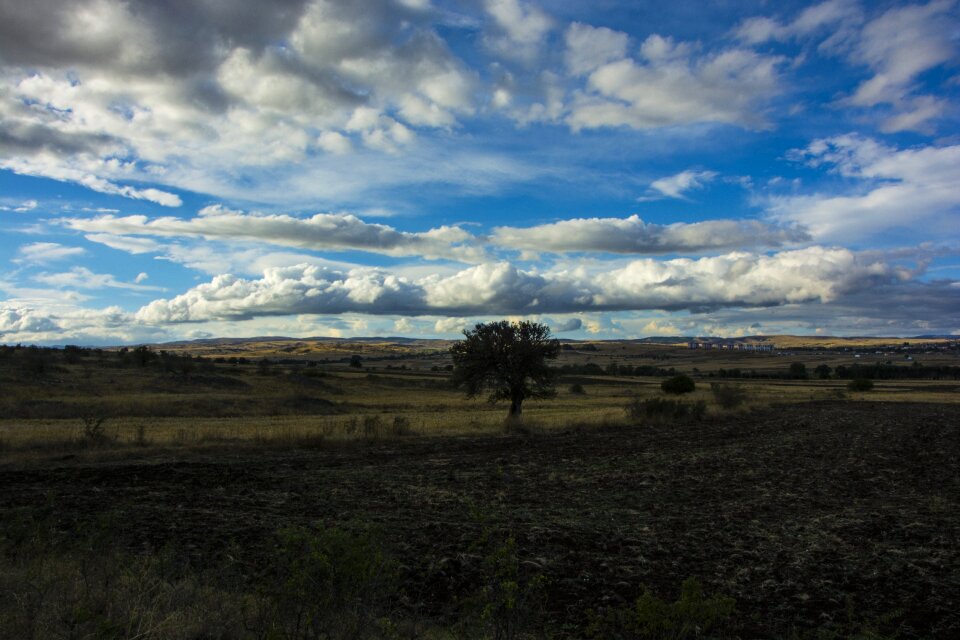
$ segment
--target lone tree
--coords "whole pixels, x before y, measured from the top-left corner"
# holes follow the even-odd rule
[[[474,397],[485,391],[490,391],[489,402],[494,403],[500,400],[510,400],[509,419],[520,419],[522,412],[522,402],[527,398],[549,398],[555,395],[554,383],[555,373],[548,366],[546,361],[557,357],[560,350],[559,342],[551,337],[549,326],[527,321],[513,322],[505,321],[477,324],[473,329],[464,331],[464,339],[454,344],[450,350],[454,364],[452,379],[454,385],[465,390],[469,397]]]

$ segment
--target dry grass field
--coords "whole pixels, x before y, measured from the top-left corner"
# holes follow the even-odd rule
[[[524,403],[524,425],[504,425],[506,409],[449,389],[447,344],[427,341],[276,341],[197,343],[120,351],[3,349],[0,369],[0,637],[221,638],[954,638],[959,633],[960,445],[960,359],[955,344],[801,347],[760,353],[629,342],[569,343],[556,364],[563,370],[554,399]],[[884,372],[869,391],[852,391],[835,373],[856,364]],[[673,373],[690,374],[697,389],[680,397],[665,395],[659,385]],[[832,373],[823,380],[814,372],[824,364]]]

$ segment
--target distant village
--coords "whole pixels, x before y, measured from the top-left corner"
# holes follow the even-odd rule
[[[775,350],[775,346],[772,344],[762,343],[722,342],[691,341],[687,343],[689,349],[707,349],[728,350],[758,352],[771,352]]]

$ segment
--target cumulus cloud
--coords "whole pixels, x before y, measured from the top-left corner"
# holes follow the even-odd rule
[[[37,242],[21,246],[18,250],[16,256],[12,261],[19,264],[32,265],[40,265],[62,260],[78,257],[85,254],[85,249],[78,247],[68,247],[58,243],[44,242]]]
[[[62,226],[92,234],[93,239],[119,246],[115,238],[127,236],[188,237],[227,240],[242,240],[320,250],[360,250],[394,256],[420,256],[430,259],[444,258],[472,262],[482,261],[483,251],[474,244],[474,237],[459,227],[442,226],[423,232],[403,232],[387,225],[367,223],[353,215],[338,213],[331,214],[319,213],[306,219],[283,214],[271,215],[252,214],[229,210],[216,205],[202,209],[197,217],[187,219],[170,217],[150,219],[143,215],[127,216],[104,215],[92,218],[63,218],[58,221]]]
[[[434,331],[439,334],[460,334],[466,329],[469,324],[465,318],[449,317],[437,319],[434,326]]]
[[[955,237],[960,230],[960,195],[955,187],[960,181],[960,145],[944,146],[925,146],[907,149],[897,149],[857,135],[846,135],[813,141],[807,148],[792,152],[791,157],[817,167],[824,167],[856,182],[847,193],[823,193],[774,197],[767,203],[774,220],[804,225],[817,241],[862,240],[895,228],[907,237],[916,230],[935,226],[942,237]]]
[[[757,129],[768,127],[762,113],[762,103],[779,91],[778,65],[782,62],[781,58],[763,55],[746,48],[731,48],[718,52],[699,54],[694,44],[676,42],[671,38],[655,34],[648,37],[641,46],[641,59],[626,58],[602,64],[588,75],[586,91],[578,95],[566,120],[574,129],[619,126],[641,129],[698,123],[725,123]]]
[[[552,18],[531,2],[523,0],[485,0],[484,8],[492,19],[492,25],[484,40],[490,48],[502,56],[529,63],[537,58],[547,34],[554,27]]]
[[[371,149],[392,152],[415,137],[412,127],[449,127],[475,110],[477,75],[452,54],[433,26],[437,13],[426,3],[374,0],[360,4],[344,0],[283,0],[270,6],[205,3],[129,3],[116,0],[81,0],[69,3],[44,0],[27,11],[14,3],[0,9],[0,167],[20,173],[79,183],[96,191],[180,207],[180,197],[165,189],[137,186],[142,181],[194,189],[226,177],[239,182],[244,168],[302,162],[318,155],[346,153],[356,141]],[[357,109],[370,108],[381,114],[376,126],[354,130],[346,127]]]
[[[32,334],[56,331],[61,327],[50,318],[38,313],[34,310],[29,308],[12,307],[2,303],[0,307],[0,336],[6,336],[10,334]]]
[[[132,315],[115,306],[99,309],[88,309],[60,303],[46,306],[40,306],[0,301],[0,338],[8,342],[63,344],[103,344],[108,345],[153,342],[169,339],[170,335],[165,328],[137,323]]]
[[[497,227],[492,234],[493,242],[501,246],[530,251],[569,252],[593,251],[615,253],[669,254],[766,246],[775,247],[809,240],[809,235],[802,229],[795,226],[786,227],[753,220],[714,220],[695,223],[676,223],[665,225],[644,222],[638,215],[625,218],[593,218],[568,220],[527,228]]]
[[[566,64],[571,73],[578,76],[585,75],[610,62],[622,59],[627,57],[628,35],[605,27],[595,27],[574,21],[568,28],[565,33],[566,50],[564,55]]]
[[[661,261],[646,259],[633,261],[620,268],[594,273],[581,266],[544,273],[522,270],[507,262],[481,264],[447,276],[433,275],[411,280],[379,269],[357,268],[346,272],[310,265],[267,269],[260,279],[245,279],[223,274],[174,298],[155,300],[136,312],[138,321],[154,324],[193,322],[294,314],[333,314],[349,312],[411,316],[438,315],[452,316],[519,315],[641,309],[698,310],[736,306],[771,306],[789,303],[832,300],[851,291],[908,279],[914,275],[906,269],[843,249],[812,247],[768,256],[737,252],[715,257]]]

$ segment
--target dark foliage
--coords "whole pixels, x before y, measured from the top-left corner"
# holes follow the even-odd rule
[[[661,389],[666,393],[679,395],[695,391],[695,383],[692,378],[683,374],[679,374],[666,380],[661,383]]]

